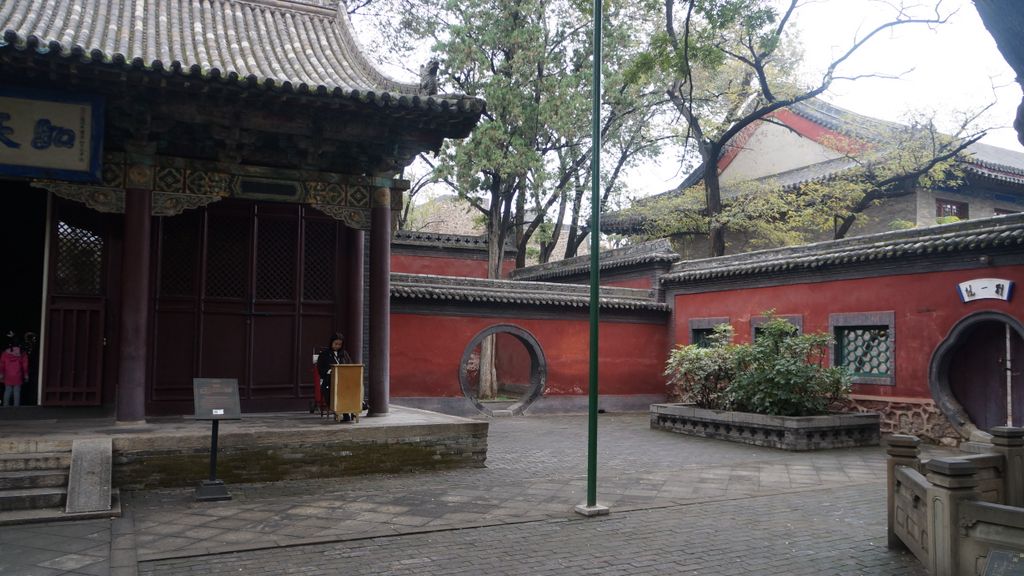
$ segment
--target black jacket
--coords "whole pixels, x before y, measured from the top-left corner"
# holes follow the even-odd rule
[[[352,359],[344,349],[337,351],[336,355],[328,346],[319,352],[317,363],[317,370],[322,382],[329,382],[329,373],[330,367],[334,364],[349,364],[353,363]]]

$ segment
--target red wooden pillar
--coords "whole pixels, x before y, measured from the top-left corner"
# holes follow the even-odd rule
[[[390,281],[390,252],[391,230],[390,193],[389,188],[375,188],[372,195],[371,216],[369,310],[370,321],[369,370],[369,416],[383,416],[389,413]]]
[[[346,227],[348,252],[347,257],[347,275],[348,283],[345,327],[346,333],[346,348],[354,362],[362,364],[363,341],[364,269],[364,231]]]
[[[124,422],[145,420],[145,392],[149,326],[148,315],[149,309],[150,245],[151,231],[152,169],[144,166],[130,166],[128,172],[128,185],[125,192],[124,241],[122,259],[122,299],[120,315],[120,353],[117,398],[117,420]]]

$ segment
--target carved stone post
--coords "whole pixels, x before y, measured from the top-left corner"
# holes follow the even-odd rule
[[[895,473],[896,467],[903,466],[918,470],[919,466],[919,448],[920,440],[916,436],[908,435],[891,435],[887,443],[887,452],[888,456],[887,463],[887,544],[890,549],[900,549],[905,548],[905,544],[895,535],[895,492],[896,488]]]
[[[153,178],[153,168],[149,166],[130,165],[126,175],[124,230],[124,245],[122,257],[120,328],[120,353],[117,396],[117,420],[123,422],[140,421],[145,419],[145,396],[149,327],[148,321],[150,290],[150,263],[151,213]]]
[[[1014,427],[995,427],[990,430],[991,435],[992,451],[1003,455],[1005,459],[1004,480],[1005,505],[1020,507],[1024,507],[1024,428]]]
[[[391,231],[390,188],[375,188],[372,193],[370,255],[370,334],[369,401],[370,407],[368,416],[383,416],[389,413],[390,282],[390,253]]]
[[[977,468],[973,462],[954,458],[931,459],[927,464],[927,478],[931,485],[928,490],[928,519],[930,574],[934,576],[957,576],[959,561],[959,506],[961,501],[977,499],[975,489],[977,482],[975,475]]]

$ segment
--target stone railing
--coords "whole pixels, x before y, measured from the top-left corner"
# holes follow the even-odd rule
[[[933,576],[983,575],[987,563],[1009,558],[1016,562],[1024,562],[1024,428],[999,427],[992,430],[991,448],[985,453],[967,454],[954,458],[936,458],[924,461],[920,458],[919,439],[913,436],[895,435],[890,437],[888,445],[887,479],[888,543],[890,548],[907,548],[922,562]]]

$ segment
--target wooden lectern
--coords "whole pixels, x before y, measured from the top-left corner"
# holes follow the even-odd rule
[[[330,410],[335,413],[335,420],[342,414],[353,414],[356,423],[362,410],[363,390],[363,364],[334,364],[331,370],[331,387]]]

